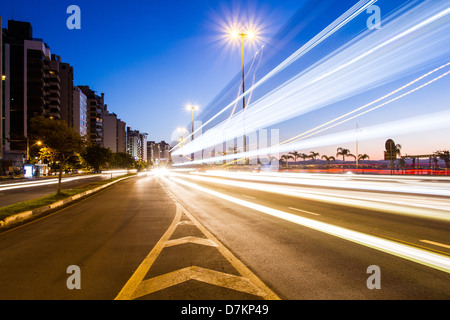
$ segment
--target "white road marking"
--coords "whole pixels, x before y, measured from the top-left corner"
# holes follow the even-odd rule
[[[321,215],[313,212],[312,212],[296,208],[292,207],[288,207],[288,209],[289,209],[300,212],[309,214],[317,216]]]

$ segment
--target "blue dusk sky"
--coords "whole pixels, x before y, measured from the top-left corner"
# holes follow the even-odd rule
[[[1,0],[0,9],[4,29],[9,19],[32,23],[34,37],[43,39],[50,47],[51,52],[60,56],[63,62],[71,63],[75,70],[74,85],[88,85],[99,94],[104,93],[108,110],[115,113],[132,128],[149,134],[148,140],[170,141],[176,128],[190,126],[190,113],[185,110],[185,104],[196,103],[202,108],[196,118],[204,122],[231,101],[220,101],[220,97],[235,97],[240,84],[241,56],[239,44],[233,43],[226,34],[234,25],[255,26],[258,31],[258,39],[246,48],[246,63],[251,64],[255,53],[264,46],[266,55],[258,68],[257,79],[275,67],[356,3],[358,0],[283,0],[225,1],[217,0],[125,1]],[[445,62],[441,59],[425,65],[415,73],[409,73],[395,79],[396,83],[383,83],[317,111],[279,124],[281,138],[286,139],[373,100]],[[449,109],[449,80],[447,76],[413,96],[409,96],[395,104],[389,111],[380,111],[369,117],[356,120],[339,129],[344,130],[355,127],[357,121],[360,128],[405,116]],[[376,141],[361,142],[359,153],[369,153],[372,159],[381,159],[385,138],[393,138],[402,145],[405,153],[431,153],[439,149],[450,149],[448,135],[439,130],[396,137],[383,137]],[[305,56],[297,70],[287,70],[280,84],[299,71],[304,70],[364,32],[368,15],[364,14],[338,33],[322,44],[313,55]],[[384,17],[404,5],[411,6],[425,1],[379,0],[379,4]],[[71,4],[81,8],[81,30],[69,30],[65,24],[70,15],[65,12]],[[317,150],[322,154],[334,154],[338,144]],[[354,143],[342,146],[354,150]]]

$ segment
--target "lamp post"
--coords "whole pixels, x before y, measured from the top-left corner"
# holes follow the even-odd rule
[[[29,145],[30,141],[29,143],[29,138],[27,138],[27,163],[30,159],[30,148],[36,145],[40,146],[42,145],[42,141],[39,141],[39,140],[35,142],[32,146]]]
[[[30,147],[30,141],[28,137],[25,139],[19,140],[15,140],[7,139],[8,142],[22,142],[26,141],[27,145],[26,146],[26,161],[28,162],[30,159],[30,149],[36,145],[40,146],[44,143],[42,141],[38,140],[32,145]]]
[[[192,117],[192,126],[191,137],[191,141],[195,140],[194,139],[194,111],[200,110],[198,109],[200,108],[196,105],[187,105],[186,108],[189,111],[191,111]],[[192,153],[191,156],[191,160],[194,161],[194,153]]]
[[[245,97],[245,67],[244,46],[244,41],[247,37],[247,39],[251,39],[255,37],[255,33],[251,31],[249,31],[246,33],[242,32],[240,33],[237,31],[232,31],[230,35],[234,38],[239,38],[239,36],[241,40],[242,54],[242,85],[243,103],[243,107],[244,113],[246,108]],[[245,118],[244,121],[244,129],[243,142],[243,146],[244,154],[247,150],[247,146],[245,132]],[[248,159],[246,156],[245,160],[245,164],[248,164]]]

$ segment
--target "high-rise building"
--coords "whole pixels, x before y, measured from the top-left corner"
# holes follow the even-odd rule
[[[127,138],[126,134],[127,134],[126,128],[126,124],[125,122],[118,119],[117,124],[117,152],[120,153],[126,153],[127,149]]]
[[[60,110],[61,119],[65,121],[70,127],[75,128],[79,126],[74,122],[79,119],[75,119],[75,113],[79,111],[74,109],[74,84],[73,86],[74,74],[73,67],[67,63],[60,63],[59,66],[60,88],[60,104],[61,112]]]
[[[73,128],[83,136],[87,135],[88,125],[87,120],[88,122],[87,113],[87,99],[85,94],[81,90],[81,89],[75,86],[73,89],[73,104],[72,102],[73,110],[73,116],[72,114],[73,122]]]
[[[163,141],[157,143],[154,141],[148,141],[147,144],[147,155],[149,162],[150,160],[155,164],[171,162],[170,153],[170,146],[167,142]]]
[[[126,123],[117,118],[117,116],[115,113],[111,113],[106,109],[103,114],[104,143],[104,147],[110,149],[113,153],[126,152]]]
[[[8,154],[12,162],[20,163],[19,159],[26,151],[26,140],[29,135],[29,125],[32,118],[39,115],[61,119],[61,90],[60,69],[61,61],[60,57],[52,54],[48,45],[41,39],[34,38],[31,24],[27,22],[8,20],[8,28],[2,29],[2,96],[2,150]]]
[[[127,127],[127,153],[129,154],[137,160],[141,160],[142,161],[147,162],[147,133],[141,133],[137,130],[133,130],[129,127]]]
[[[61,119],[61,84],[60,71],[61,57],[52,54],[50,60],[46,66],[45,71],[45,91],[45,99],[44,110],[43,115],[56,119]],[[38,111],[35,115],[39,115]],[[29,96],[30,94],[29,90],[28,92]]]
[[[147,159],[153,162],[154,163],[159,162],[160,157],[160,153],[159,144],[158,144],[154,141],[148,141],[147,144]]]
[[[89,86],[83,85],[85,86],[78,86],[85,95],[87,99],[87,112],[88,124],[87,128],[88,134],[88,138],[91,142],[103,147],[104,143],[103,118],[103,114],[105,109],[104,96],[103,92],[99,97],[95,91],[91,90]]]

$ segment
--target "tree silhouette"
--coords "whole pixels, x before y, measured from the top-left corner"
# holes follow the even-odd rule
[[[85,141],[81,135],[72,128],[68,126],[66,122],[61,120],[55,120],[40,116],[30,119],[30,129],[31,135],[41,140],[47,149],[47,152],[52,154],[51,157],[55,162],[59,164],[59,170],[57,190],[57,194],[61,194],[61,187],[62,173],[65,169],[68,160],[83,151],[85,146]]]
[[[356,159],[356,156],[352,154],[351,154],[349,149],[344,149],[346,148],[339,147],[337,150],[336,157],[342,156],[343,160],[343,169],[344,171],[345,163],[345,158],[348,157],[352,157]]]

